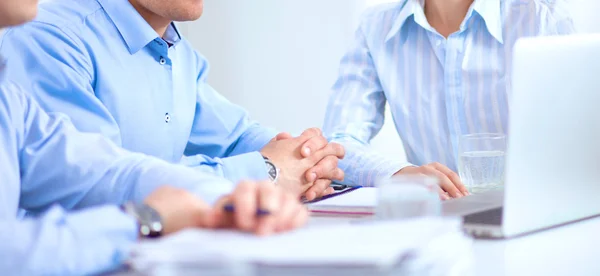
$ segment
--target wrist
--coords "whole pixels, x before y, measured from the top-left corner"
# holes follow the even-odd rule
[[[395,175],[399,175],[405,173],[410,173],[410,170],[414,168],[418,168],[419,167],[411,164],[409,164],[403,167],[395,173],[393,174]]]

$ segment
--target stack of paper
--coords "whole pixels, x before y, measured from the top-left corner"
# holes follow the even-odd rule
[[[372,188],[364,187],[342,194],[333,196],[329,198],[313,203],[307,204],[307,208],[313,213],[318,214],[345,215],[353,215],[357,216],[372,215],[374,214],[377,201],[377,188]]]
[[[397,275],[401,272],[405,274],[432,275],[468,275],[472,266],[471,240],[462,234],[459,221],[454,219],[427,218],[418,220],[401,222],[373,222],[361,224],[348,224],[306,228],[292,232],[268,237],[259,237],[249,234],[227,231],[190,230],[162,240],[144,242],[137,247],[131,263],[133,268],[144,274],[165,273],[169,270],[172,275],[192,274],[215,275]]]

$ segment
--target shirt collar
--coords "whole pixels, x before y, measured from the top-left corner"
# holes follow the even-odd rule
[[[503,36],[500,0],[475,0],[472,8],[467,16],[470,17],[473,11],[477,12],[483,19],[485,22],[489,33],[501,43],[503,43]],[[386,42],[396,35],[411,16],[415,16],[415,19],[419,24],[429,26],[426,19],[423,8],[424,0],[407,0],[401,8],[400,6],[400,11],[392,27],[386,37]]]
[[[409,17],[413,16],[419,9],[422,10],[421,4],[419,0],[408,0],[404,2],[404,5],[400,7],[400,11],[393,24],[389,32],[386,37],[386,42],[388,41],[398,33],[399,33],[402,27]]]
[[[135,54],[155,39],[159,38],[157,33],[152,28],[127,0],[97,0],[116,27],[127,45],[130,53]],[[164,39],[173,44],[177,43],[181,38],[176,26],[172,23],[167,29]]]
[[[181,36],[177,27],[175,23],[173,21],[168,27],[163,37],[164,40],[169,43],[173,45],[177,44],[181,39]]]
[[[473,6],[473,10],[479,14],[483,19],[486,25],[488,31],[498,42],[503,43],[503,27],[501,13],[501,0],[476,0]]]

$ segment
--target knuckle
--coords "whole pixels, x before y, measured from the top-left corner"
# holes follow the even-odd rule
[[[320,131],[318,128],[314,127],[313,128],[309,128],[305,130],[305,133],[309,135],[319,135]]]
[[[265,181],[261,182],[260,182],[258,186],[259,190],[263,193],[273,193],[275,189],[275,186],[268,182],[263,182]]]
[[[345,149],[341,144],[335,143],[330,143],[335,151],[338,155],[343,155],[345,153]]]
[[[327,156],[323,161],[325,166],[332,168],[337,167],[338,162],[338,158],[334,156]]]
[[[329,186],[331,181],[327,180],[324,180],[322,179],[317,181],[313,188],[317,189],[318,190],[322,190],[328,187]]]
[[[237,186],[237,190],[240,191],[249,191],[254,189],[256,185],[256,184],[250,181],[241,181]]]

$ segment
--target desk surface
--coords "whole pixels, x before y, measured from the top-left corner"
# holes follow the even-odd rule
[[[475,275],[498,276],[511,275],[537,275],[600,276],[600,217],[555,228],[508,240],[475,240],[474,249],[476,264]],[[312,217],[308,226],[329,224],[350,223],[361,219],[333,217]]]

